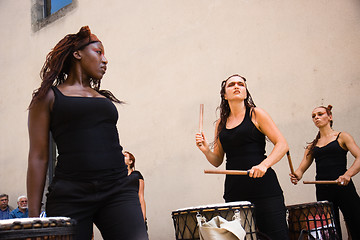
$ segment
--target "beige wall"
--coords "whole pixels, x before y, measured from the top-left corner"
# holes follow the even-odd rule
[[[289,142],[295,168],[300,163],[305,145],[317,135],[310,116],[313,108],[321,104],[333,104],[334,130],[349,131],[360,145],[360,110],[358,106],[360,85],[360,2],[356,0],[302,0],[252,0],[172,0],[108,1],[79,0],[78,6],[64,17],[36,32],[31,31],[31,1],[20,1],[0,0],[0,82],[0,134],[1,191],[10,194],[10,203],[15,206],[17,196],[26,192],[25,182],[28,150],[27,121],[27,110],[32,90],[40,85],[39,72],[48,52],[65,34],[77,32],[82,25],[89,25],[104,43],[109,64],[102,86],[129,104],[117,107],[121,115],[118,124],[121,142],[124,148],[134,153],[137,159],[137,167],[145,177],[150,239],[174,239],[174,230],[170,212],[179,208],[222,202],[223,176],[204,176],[203,169],[211,167],[194,143],[194,135],[198,127],[199,103],[205,103],[204,130],[208,139],[212,141],[214,129],[213,123],[217,117],[215,110],[219,102],[219,88],[221,80],[234,73],[239,73],[247,77],[249,89],[257,105],[265,109],[272,117]],[[285,157],[275,167],[286,198],[286,204],[304,203],[315,201],[314,186],[305,185],[293,186],[289,182],[287,161]],[[314,178],[314,165],[303,178],[309,180]],[[360,186],[360,175],[353,178],[358,190]],[[349,162],[354,161],[349,153]],[[268,152],[272,149],[269,143]]]

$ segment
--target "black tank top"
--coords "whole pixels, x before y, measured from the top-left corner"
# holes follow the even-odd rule
[[[347,151],[342,148],[339,144],[338,140],[340,132],[335,140],[322,147],[315,146],[313,150],[313,156],[315,160],[316,164],[316,180],[336,180],[340,176],[344,174],[347,170]]]
[[[249,170],[254,166],[259,164],[266,158],[265,151],[265,135],[258,130],[251,120],[250,108],[247,108],[243,121],[237,126],[231,129],[223,128],[219,135],[219,139],[226,154],[226,169],[231,170]],[[242,176],[226,175],[224,199],[228,202],[235,201],[248,200],[254,198],[258,198],[275,196],[283,194],[277,178],[276,174],[272,168],[269,168],[266,173],[262,178],[251,178],[247,176]]]
[[[113,179],[127,176],[127,169],[125,165],[117,129],[116,125],[118,117],[117,109],[109,99],[100,97],[83,97],[65,96],[56,87],[52,87],[55,95],[55,98],[51,114],[50,129],[58,149],[58,160],[55,172],[55,176],[60,178],[80,180],[99,179]]]

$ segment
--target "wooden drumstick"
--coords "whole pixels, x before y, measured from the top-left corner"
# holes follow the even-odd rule
[[[248,175],[249,173],[249,171],[239,170],[204,170],[204,173],[207,174],[218,174],[235,175]]]
[[[323,180],[319,180],[317,181],[303,181],[303,184],[337,184],[339,183],[335,180],[328,180],[330,181]]]
[[[203,116],[204,108],[204,104],[200,104],[200,110],[199,125],[199,132],[202,133],[203,129]]]
[[[203,118],[204,104],[200,104],[200,109],[199,124],[199,132],[202,133],[203,129]],[[202,143],[198,143],[198,146],[202,146]]]
[[[291,158],[289,150],[286,154],[288,159],[289,166],[290,168],[291,174],[295,175],[292,163]]]

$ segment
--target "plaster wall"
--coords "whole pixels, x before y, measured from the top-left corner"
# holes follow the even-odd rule
[[[174,229],[170,212],[179,208],[222,202],[224,176],[204,175],[203,170],[211,167],[195,144],[194,136],[198,129],[199,103],[205,103],[204,130],[207,140],[212,141],[214,133],[214,121],[219,117],[215,110],[219,103],[220,81],[237,72],[248,79],[248,87],[257,105],[268,112],[288,141],[295,169],[300,164],[306,142],[312,141],[317,132],[311,120],[311,111],[318,105],[333,104],[334,130],[350,132],[356,142],[360,144],[359,111],[360,69],[360,2],[355,0],[322,0],[316,1],[274,0],[270,1],[258,0],[196,0],[171,1],[157,0],[123,1],[111,0],[103,1],[79,0],[77,6],[63,17],[35,32],[31,28],[31,1],[20,1],[0,0],[0,32],[1,36],[0,53],[0,133],[0,173],[1,191],[10,194],[10,204],[16,207],[16,197],[26,193],[26,177],[28,146],[27,123],[27,110],[32,91],[40,85],[39,73],[46,55],[57,42],[68,33],[76,33],[83,25],[89,25],[91,29],[103,42],[109,63],[107,72],[102,81],[102,88],[110,90],[127,104],[118,106],[120,116],[118,126],[122,146],[136,156],[136,167],[145,176],[145,195],[149,225],[150,239],[174,239]],[[289,168],[285,157],[274,166],[284,193],[287,205],[315,201],[315,186],[300,184],[294,187],[288,179]],[[311,166],[303,178],[307,180],[314,179],[315,166]],[[360,174],[353,178],[358,190],[360,185]],[[270,153],[273,145],[269,142],[266,152]],[[349,166],[354,158],[349,153]]]

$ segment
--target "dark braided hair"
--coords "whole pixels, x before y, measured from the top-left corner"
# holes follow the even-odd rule
[[[66,79],[69,73],[73,58],[72,53],[77,50],[80,50],[91,43],[99,41],[95,35],[91,33],[89,26],[85,26],[80,29],[78,33],[74,34],[69,34],[59,41],[53,49],[47,54],[45,62],[40,72],[40,76],[42,80],[40,87],[33,92],[33,97],[32,101],[30,105],[35,101],[44,98],[49,90],[51,86],[57,86],[63,83]],[[118,103],[124,103],[116,98],[110,91],[106,90],[100,90],[101,79],[90,79],[90,86],[96,91],[100,94],[108,98],[112,101]]]
[[[307,155],[308,156],[313,154],[313,150],[315,147],[317,143],[320,138],[320,131],[319,131],[316,136],[314,140],[312,142],[308,143],[310,145],[307,147],[309,151]],[[332,110],[332,105],[328,105],[327,107],[323,106],[316,107],[319,108],[323,108],[325,109],[328,116],[332,116],[331,108]],[[334,126],[333,125],[333,120],[330,120],[330,127]]]
[[[225,89],[227,81],[233,77],[239,77],[245,81],[246,83],[246,78],[238,74],[234,74],[229,77],[221,83],[221,88],[220,92],[221,100],[220,106],[216,109],[220,111],[220,120],[217,128],[217,132],[214,143],[218,140],[219,136],[219,134],[221,131],[225,126],[227,119],[229,116],[231,111],[229,105],[228,100],[225,99]],[[245,100],[245,104],[246,108],[250,108],[251,110],[256,106],[246,85],[246,91],[247,95]]]

